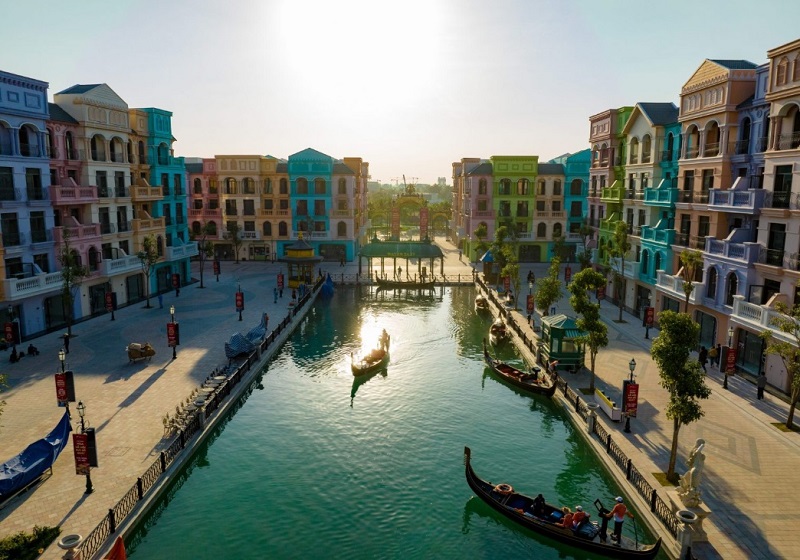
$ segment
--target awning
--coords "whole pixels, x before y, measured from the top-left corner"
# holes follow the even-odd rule
[[[481,262],[485,262],[492,263],[493,261],[493,256],[491,251],[487,251],[479,260]]]
[[[371,242],[361,248],[359,254],[361,257],[374,258],[384,257],[393,258],[443,258],[443,254],[440,248],[436,245],[432,243],[418,242]]]

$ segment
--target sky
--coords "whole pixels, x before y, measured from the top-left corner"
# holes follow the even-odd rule
[[[744,59],[763,64],[768,50],[800,38],[800,2],[781,0],[673,0],[666,2],[615,0],[321,0],[78,0],[0,1],[0,20],[5,23],[0,41],[0,69],[50,83],[49,96],[78,83],[106,83],[131,107],[159,107],[173,112],[174,154],[193,157],[233,154],[267,154],[282,158],[310,147],[337,158],[363,157],[374,181],[432,183],[442,176],[452,183],[452,163],[466,157],[488,158],[494,155],[539,155],[540,161],[588,147],[589,117],[606,109],[641,102],[679,102],[680,89],[705,58]]]

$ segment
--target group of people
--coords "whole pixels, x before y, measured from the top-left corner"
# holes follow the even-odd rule
[[[627,509],[621,496],[615,497],[615,504],[611,511],[602,510],[600,514],[604,521],[601,527],[600,537],[601,541],[605,542],[607,538],[606,528],[608,520],[614,519],[614,529],[611,538],[616,544],[620,542],[623,524],[626,516],[633,519],[634,515]],[[577,505],[574,512],[567,506],[562,507],[562,519],[556,523],[556,526],[568,528],[574,531],[579,530],[582,524],[589,521],[589,514],[584,511],[581,505]],[[537,500],[541,499],[540,512],[544,502],[541,493],[534,501],[534,514],[537,508]]]
[[[17,352],[16,347],[13,347],[12,351],[9,358],[10,363],[17,363],[20,359],[26,355],[26,352],[24,351]],[[39,350],[31,342],[27,349],[27,356],[35,356],[40,354]]]
[[[706,371],[706,364],[710,362],[712,368],[716,366],[718,369],[721,357],[721,344],[718,343],[716,346],[712,346],[710,350],[703,346],[701,346],[698,356],[698,360],[704,372]]]

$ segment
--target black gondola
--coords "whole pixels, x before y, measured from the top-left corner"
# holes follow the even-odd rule
[[[503,319],[498,317],[491,325],[489,331],[489,338],[492,345],[498,345],[508,340],[510,336],[509,330]]]
[[[546,503],[534,515],[534,499],[516,492],[507,484],[493,484],[478,477],[471,466],[471,451],[469,447],[464,447],[464,457],[466,478],[469,485],[476,495],[497,511],[523,527],[580,549],[610,558],[622,560],[653,559],[658,554],[662,542],[660,537],[653,546],[640,544],[627,537],[623,536],[619,545],[609,538],[607,543],[600,539],[599,529],[595,523],[589,521],[576,531],[555,525],[562,515],[559,508]],[[599,510],[603,505],[596,501]]]
[[[486,341],[484,338],[483,344],[484,360],[486,364],[494,374],[502,380],[526,392],[537,394],[541,394],[552,397],[556,390],[556,385],[552,379],[548,375],[544,374],[538,366],[534,366],[534,373],[527,373],[512,366],[496,358],[492,358],[488,351]]]
[[[416,281],[400,281],[377,278],[375,279],[379,289],[404,289],[402,288],[411,289],[433,289],[435,286],[435,281],[418,282]]]

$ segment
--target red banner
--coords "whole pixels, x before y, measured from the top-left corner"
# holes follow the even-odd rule
[[[278,289],[283,289],[284,287],[284,277],[283,273],[279,273],[277,276],[277,285]]]
[[[596,289],[596,296],[598,300],[605,299],[605,294],[606,290],[605,286],[602,286]]]
[[[244,309],[244,296],[243,292],[236,292],[235,302],[236,304],[236,311],[243,311]]]
[[[507,277],[503,277],[503,282],[504,290],[507,292],[510,288],[511,280],[510,282],[510,277],[506,276]]]
[[[167,323],[167,330],[168,346],[173,347],[177,346],[178,342],[178,334],[177,323],[169,322],[171,323]]]
[[[4,326],[5,338],[7,343],[12,345],[16,343],[14,335],[14,330],[12,322],[6,322]]]
[[[527,296],[527,311],[530,315],[534,312],[535,306],[534,295],[530,294],[528,295]]]
[[[422,207],[419,214],[420,234],[420,239],[424,239],[428,237],[429,217],[429,209],[426,207]]]
[[[111,292],[106,292],[105,295],[105,306],[108,312],[113,310],[113,297]]]
[[[726,375],[731,375],[735,373],[737,356],[737,352],[735,348],[729,348],[726,355],[725,366],[725,371]]]
[[[57,400],[60,406],[68,401],[68,394],[67,385],[66,374],[62,373],[55,373],[55,380]]]
[[[624,388],[623,403],[623,411],[629,416],[636,417],[638,405],[638,396],[639,386],[637,383],[627,382]]]
[[[88,445],[88,436],[84,434],[73,433],[73,445],[76,468],[76,474],[81,475],[89,474],[90,470],[90,463]]]
[[[567,266],[565,269],[565,280],[568,284],[570,282],[571,276],[572,271],[570,266]]]
[[[647,307],[645,311],[645,322],[647,326],[652,326],[654,323],[654,308],[652,307]]]
[[[173,273],[172,276],[172,288],[176,288],[180,287],[180,275],[177,273]]]
[[[214,260],[213,263],[213,272],[215,275],[219,275],[220,273],[220,263],[218,260]]]

